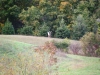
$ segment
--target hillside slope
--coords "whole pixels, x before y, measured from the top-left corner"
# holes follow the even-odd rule
[[[26,43],[33,44],[41,45],[48,41],[53,41],[54,40],[58,41],[62,41],[62,39],[55,38],[41,37],[34,36],[30,36],[16,35],[0,35],[0,38],[6,39],[13,40]]]
[[[9,75],[7,74],[3,74],[9,70],[5,70],[8,69],[4,66],[12,65],[8,63],[12,60],[10,60],[11,58],[10,57],[14,57],[16,53],[17,54],[21,52],[23,53],[27,53],[25,54],[29,55],[29,57],[25,56],[23,57],[29,60],[31,58],[28,58],[32,56],[28,53],[32,48],[30,47],[33,47],[37,45],[42,45],[44,42],[54,40],[54,39],[58,41],[62,41],[62,39],[49,38],[41,37],[28,36],[10,35],[0,35],[0,60],[3,56],[3,54],[5,54],[4,57],[8,58],[10,59],[8,60],[5,59],[5,61],[3,58],[3,61],[1,60],[0,61],[0,75]],[[53,67],[54,69],[51,74],[51,75],[55,75],[55,73],[58,73],[58,75],[99,75],[100,73],[100,58],[90,57],[81,56],[68,54],[64,53],[64,55],[64,56],[60,54],[63,54],[63,53],[59,52],[61,53],[58,52],[58,55],[56,56],[58,60],[57,59],[57,64]],[[57,65],[57,69],[55,72],[55,68]],[[8,57],[9,54],[11,56],[9,57]],[[19,63],[22,63],[20,60]],[[15,70],[16,69],[12,70],[15,71]],[[6,61],[10,61],[8,62]],[[30,65],[29,63],[28,65]]]

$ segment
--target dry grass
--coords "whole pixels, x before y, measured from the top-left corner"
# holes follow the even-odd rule
[[[0,35],[0,38],[6,39],[14,41],[17,41],[25,43],[32,44],[37,47],[38,46],[44,45],[46,43],[44,42],[50,41],[54,41],[54,40],[59,42],[64,41],[63,39],[53,38],[44,37],[30,36],[16,35]],[[70,46],[72,46],[78,44],[79,44],[78,46],[80,49],[81,45],[81,42],[79,41],[73,40],[69,40],[70,42]],[[79,53],[77,54],[81,55],[84,55],[83,51],[82,53],[82,48],[78,51]],[[68,53],[73,54],[73,50],[70,49],[72,48],[69,48]]]
[[[38,45],[43,45],[45,42],[50,41],[54,41],[52,40],[58,41],[62,41],[62,39],[55,38],[41,37],[34,36],[30,36],[16,35],[0,35],[0,39],[1,38],[12,40],[18,41],[26,43]]]

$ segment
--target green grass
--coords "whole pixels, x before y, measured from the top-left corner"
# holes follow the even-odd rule
[[[0,55],[2,56],[3,55],[12,56],[17,54],[21,52],[25,52],[29,50],[30,47],[31,49],[32,44],[23,43],[23,42],[16,41],[5,39],[1,38],[3,39],[0,39]]]
[[[67,58],[65,58],[60,62],[58,64],[59,67],[58,68],[59,75],[99,75],[100,73],[100,58],[91,57],[87,57],[83,56],[73,55],[67,54]],[[61,57],[60,59],[62,59]]]
[[[76,55],[66,54],[67,57],[59,56],[57,56],[58,60],[58,63],[55,65],[58,66],[57,72],[58,70],[58,75],[100,75],[100,58],[90,57],[80,56]],[[9,37],[11,39],[4,38],[0,38],[0,57],[1,59],[3,55],[7,56],[8,58],[13,57],[15,57],[15,55],[21,52],[23,53],[27,53],[32,49],[30,48],[34,47],[34,44],[36,45],[38,45],[38,43],[39,43],[42,41],[38,41],[37,39],[37,41],[34,39],[37,43],[37,44],[35,43],[31,43],[27,43],[29,39],[27,37],[27,42],[25,43],[26,42],[21,42],[24,41],[22,37],[21,40],[21,41],[15,40],[13,40]],[[52,68],[55,69],[55,66]],[[54,75],[54,73],[51,74]]]

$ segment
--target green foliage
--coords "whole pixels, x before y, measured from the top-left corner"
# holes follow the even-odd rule
[[[62,26],[62,27],[57,28],[55,36],[58,38],[67,38],[65,37],[69,38],[70,37],[70,33],[66,26]]]
[[[87,26],[87,30],[88,32],[93,32],[96,33],[97,32],[97,24],[96,24],[96,14],[93,13],[95,11],[96,8],[95,8],[95,2],[93,0],[89,0],[89,1],[80,1],[79,4],[78,4],[76,9],[74,9],[74,17],[75,17],[74,19],[81,14],[84,19],[84,21],[83,21],[86,25]],[[85,21],[85,22],[84,21]]]
[[[7,21],[5,23],[4,27],[2,29],[2,34],[11,34],[9,35],[14,34],[15,34],[14,28],[11,22],[7,19]]]
[[[53,42],[56,47],[61,50],[66,52],[68,50],[67,47],[69,46],[69,42],[68,39],[64,39],[64,40],[60,42],[54,41]]]
[[[54,38],[55,32],[56,28],[57,29],[59,21],[57,19],[58,11],[57,13],[58,9],[57,5],[54,5],[55,2],[60,2],[55,0],[54,1],[50,0],[49,1],[47,0],[40,0],[39,3],[39,9],[41,13],[41,20],[42,24],[43,22],[47,22],[46,23],[49,28],[51,32],[52,30],[52,35]]]
[[[96,54],[99,58],[100,57],[100,48],[96,50]]]
[[[10,10],[8,10],[10,15],[14,17],[18,17],[19,13],[20,13],[20,9],[17,5],[13,5],[13,6],[8,9]]]
[[[32,7],[28,7],[28,10],[24,10],[24,8],[22,11],[19,15],[20,19],[22,20],[25,25],[32,26],[33,28],[34,35],[38,35],[38,32],[40,24],[39,20],[40,16],[40,12],[38,8],[34,6],[30,6]]]
[[[71,30],[71,32],[73,31],[72,25],[74,25],[76,28],[77,30],[76,22],[75,22],[77,17],[79,14],[83,15],[84,21],[83,21],[87,26],[87,30],[88,32],[92,32],[96,33],[98,28],[97,24],[96,23],[96,19],[99,18],[100,13],[100,1],[98,0],[66,0],[68,1],[64,0],[0,0],[0,23],[4,24],[4,23],[8,17],[10,21],[11,21],[15,29],[15,33],[17,30],[17,29],[22,27],[22,25],[28,25],[33,27],[33,31],[35,36],[40,35],[39,30],[41,26],[40,25],[44,23],[42,22],[46,22],[46,23],[49,28],[51,32],[52,30],[52,37],[54,37],[56,33],[56,31],[59,26],[59,22],[62,16],[65,22],[65,26],[69,27],[68,28],[67,30]],[[77,32],[73,33],[70,33],[71,37],[73,37],[73,39],[79,39],[83,34],[84,36],[84,32],[82,31],[83,32],[82,35],[80,35],[81,33]],[[75,36],[72,35],[75,34]],[[69,38],[69,35],[68,36]]]
[[[80,39],[87,31],[87,26],[85,21],[83,17],[83,15],[78,15],[74,23],[75,23],[72,28],[73,30],[72,39]]]
[[[60,12],[58,16],[61,18],[63,17],[65,20],[65,22],[67,25],[70,24],[70,23],[72,19],[72,12],[73,14],[72,9],[72,4],[68,1],[61,1],[59,6],[59,10]]]
[[[40,36],[47,36],[47,32],[49,31],[49,27],[47,26],[45,22],[44,23],[43,25],[40,29]]]
[[[20,33],[26,35],[33,35],[33,30],[32,26],[26,26],[22,28]]]
[[[19,6],[20,9],[27,9],[27,7],[32,6],[34,2],[34,0],[12,0],[14,1],[14,5],[15,3],[18,7]],[[35,1],[36,1],[37,0],[35,0]]]
[[[64,49],[68,47],[68,44],[65,42],[56,42],[54,43],[56,47],[60,49]]]
[[[91,33],[93,32],[89,32],[85,34],[80,40],[82,41],[83,45],[83,50],[86,55],[91,56],[98,56],[100,44],[100,36],[97,32],[97,34]]]
[[[6,20],[8,17],[11,21],[12,23],[12,20],[18,18],[18,15],[20,12],[21,11],[19,6],[15,4],[17,3],[13,1],[15,0],[0,0],[0,21],[2,22],[6,21]]]
[[[67,38],[65,37],[69,38],[70,36],[70,31],[69,30],[65,25],[63,18],[60,23],[60,27],[57,28],[55,36],[58,38]]]
[[[20,19],[22,20],[25,25],[34,26],[32,27],[38,26],[35,24],[39,21],[36,19],[39,19],[40,13],[38,9],[39,8],[34,7],[36,6],[30,6],[32,7],[28,7],[28,10],[24,10],[24,8],[22,11],[19,15]]]
[[[98,29],[98,34],[100,34],[100,19],[97,19]]]
[[[2,29],[4,25],[5,24],[0,23],[0,35],[2,33]]]
[[[15,29],[15,33],[16,32],[18,28],[22,27],[23,24],[21,20],[20,22],[19,16],[18,16],[24,8],[26,11],[27,7],[28,7],[32,5],[33,1],[34,0],[23,0],[25,1],[21,0],[0,0],[0,23],[3,23],[3,25],[8,17],[9,19],[12,23]]]

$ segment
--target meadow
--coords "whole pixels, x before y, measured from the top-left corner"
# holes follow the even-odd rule
[[[57,63],[55,65],[51,66],[47,63],[48,57],[48,55],[42,58],[39,54],[35,52],[35,48],[37,48],[37,47],[45,44],[45,42],[50,41],[56,40],[57,41],[62,41],[63,39],[52,38],[40,37],[30,36],[14,35],[0,35],[0,75],[99,75],[100,73],[100,58],[94,57],[89,57],[76,55],[64,53],[65,52],[58,51],[55,56],[57,59]],[[43,62],[45,57],[45,63],[42,63],[42,60]],[[44,69],[42,68],[45,67]]]

